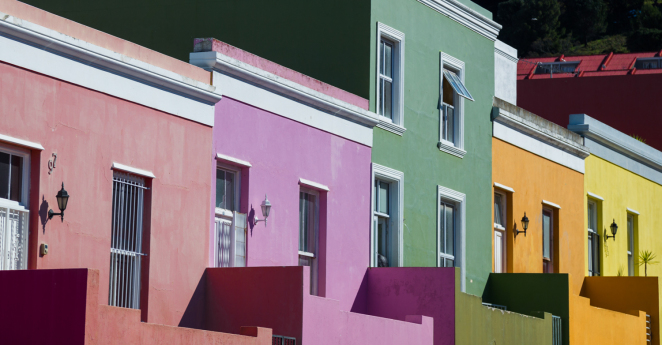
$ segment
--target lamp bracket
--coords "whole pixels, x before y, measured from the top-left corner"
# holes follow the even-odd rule
[[[57,216],[57,215],[61,216],[61,220],[63,223],[63,218],[64,212],[56,213],[51,209],[48,212],[48,218],[49,220],[53,218],[53,216]]]

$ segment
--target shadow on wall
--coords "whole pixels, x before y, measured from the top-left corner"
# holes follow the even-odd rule
[[[207,271],[205,271],[200,279],[185,311],[178,325],[180,327],[199,329],[204,329],[205,306],[206,294],[206,289]]]

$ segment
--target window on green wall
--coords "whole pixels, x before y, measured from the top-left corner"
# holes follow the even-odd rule
[[[376,111],[380,118],[380,122],[378,127],[400,135],[404,133],[404,55],[404,33],[390,27],[382,23],[377,23],[377,58]]]
[[[440,63],[440,97],[439,101],[440,117],[439,139],[438,146],[440,150],[462,158],[466,153],[464,146],[464,99],[474,102],[474,99],[466,87],[464,82],[465,72],[465,63],[447,54],[441,52]]]

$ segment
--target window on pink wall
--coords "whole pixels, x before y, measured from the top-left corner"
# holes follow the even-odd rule
[[[246,246],[247,218],[246,214],[240,213],[241,185],[241,168],[219,164],[216,173],[215,217],[214,240],[214,267],[246,267]]]
[[[299,195],[299,248],[298,253],[300,266],[310,266],[310,295],[318,295],[318,286],[319,254],[318,244],[319,222],[319,192],[310,189],[301,188]]]
[[[28,201],[29,171],[30,151],[25,149],[8,145],[0,144],[0,270],[8,270],[27,269],[28,252],[28,226],[29,218]]]

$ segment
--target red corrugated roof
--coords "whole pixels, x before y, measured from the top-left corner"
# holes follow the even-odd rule
[[[565,62],[580,62],[576,72],[578,73],[554,73],[553,78],[589,77],[598,76],[602,76],[623,75],[632,74],[632,69],[637,58],[642,58],[659,57],[661,52],[643,52],[645,53],[610,54],[575,56],[561,56]],[[517,72],[517,76],[518,80],[527,79],[546,79],[550,78],[550,74],[531,74],[537,63],[543,63],[558,62],[560,57],[545,57],[543,58],[523,58],[519,60]],[[662,69],[644,70],[638,69],[635,74],[662,74]]]

